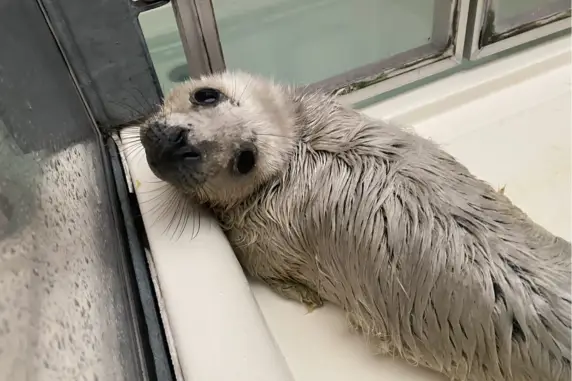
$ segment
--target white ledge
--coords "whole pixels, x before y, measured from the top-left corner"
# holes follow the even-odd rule
[[[127,160],[145,225],[165,312],[163,319],[167,320],[181,372],[185,380],[231,381],[293,381],[291,373],[267,326],[240,266],[224,234],[207,212],[200,212],[200,229],[195,237],[189,228],[180,236],[167,227],[171,216],[162,217],[156,207],[165,200],[161,198],[162,185],[149,169],[143,154],[127,155]]]

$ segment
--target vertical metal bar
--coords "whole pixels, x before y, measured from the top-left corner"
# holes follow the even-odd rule
[[[196,79],[202,75],[210,73],[210,65],[199,22],[197,12],[194,1],[190,0],[174,0],[172,4],[181,40],[189,68],[189,76]]]
[[[197,8],[199,20],[204,38],[205,45],[208,55],[212,72],[219,72],[225,70],[225,62],[217,26],[212,0],[195,0]]]
[[[453,55],[454,60],[458,63],[462,62],[464,55],[465,47],[468,41],[467,38],[467,29],[469,25],[469,11],[472,1],[470,0],[459,0],[452,11],[452,20],[454,31],[453,42],[454,46]]]
[[[447,54],[452,56],[458,62],[462,61],[465,42],[466,31],[467,26],[468,12],[470,0],[435,0],[434,7],[433,32],[431,39],[431,44],[438,49],[448,48]]]
[[[191,78],[197,78],[202,75],[224,70],[225,66],[217,30],[212,1],[183,0],[173,0],[173,8],[183,46],[189,67],[189,74]]]
[[[470,52],[469,59],[470,59],[477,55],[480,49],[479,42],[480,38],[484,25],[485,18],[487,7],[486,0],[476,0],[476,5],[473,22],[471,34],[470,48]]]

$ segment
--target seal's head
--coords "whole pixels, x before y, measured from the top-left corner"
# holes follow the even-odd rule
[[[244,73],[223,73],[187,82],[173,89],[167,97],[160,111],[146,122],[141,129],[141,139],[150,167],[156,176],[192,196],[199,202],[214,205],[229,206],[247,197],[258,187],[281,173],[287,165],[296,143],[295,112],[288,90],[270,82]]]

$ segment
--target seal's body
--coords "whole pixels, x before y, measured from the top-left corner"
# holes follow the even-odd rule
[[[443,373],[455,380],[490,381],[557,381],[570,379],[571,323],[571,244],[535,224],[503,195],[472,175],[463,165],[429,141],[403,129],[368,117],[338,104],[333,98],[319,94],[303,94],[242,73],[226,73],[178,86],[166,100],[163,110],[142,127],[141,136],[150,166],[156,175],[189,195],[196,202],[208,205],[217,215],[246,272],[261,279],[280,294],[315,308],[327,300],[345,309],[349,319],[381,352],[398,355]]]

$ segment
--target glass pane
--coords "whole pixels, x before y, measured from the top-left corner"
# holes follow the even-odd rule
[[[161,86],[164,92],[168,92],[175,85],[188,79],[188,73],[187,64],[182,44],[173,11],[172,6],[170,4],[145,12],[139,15],[139,21]]]
[[[53,381],[112,380],[122,381],[143,379],[134,317],[126,291],[127,286],[122,265],[123,248],[114,216],[98,136],[73,83],[65,63],[39,8],[34,1],[0,2],[0,52],[10,54],[0,54],[0,380]]]
[[[496,33],[500,33],[526,23],[541,19],[552,14],[570,9],[570,0],[493,0],[492,5],[494,12],[494,24]]]
[[[240,69],[274,78],[280,81],[298,84],[313,83],[427,44],[432,40],[435,0],[242,0],[213,0],[218,29],[226,64],[229,69]],[[188,78],[185,56],[171,5],[164,6],[141,14],[138,18],[163,91],[171,89],[175,84]],[[448,7],[440,12],[449,12]],[[443,30],[449,25],[442,25]],[[449,2],[437,0],[444,4]]]
[[[212,0],[227,69],[240,69],[265,75],[280,81],[299,84],[316,82],[392,56],[429,43],[432,36],[435,1],[422,0]]]

